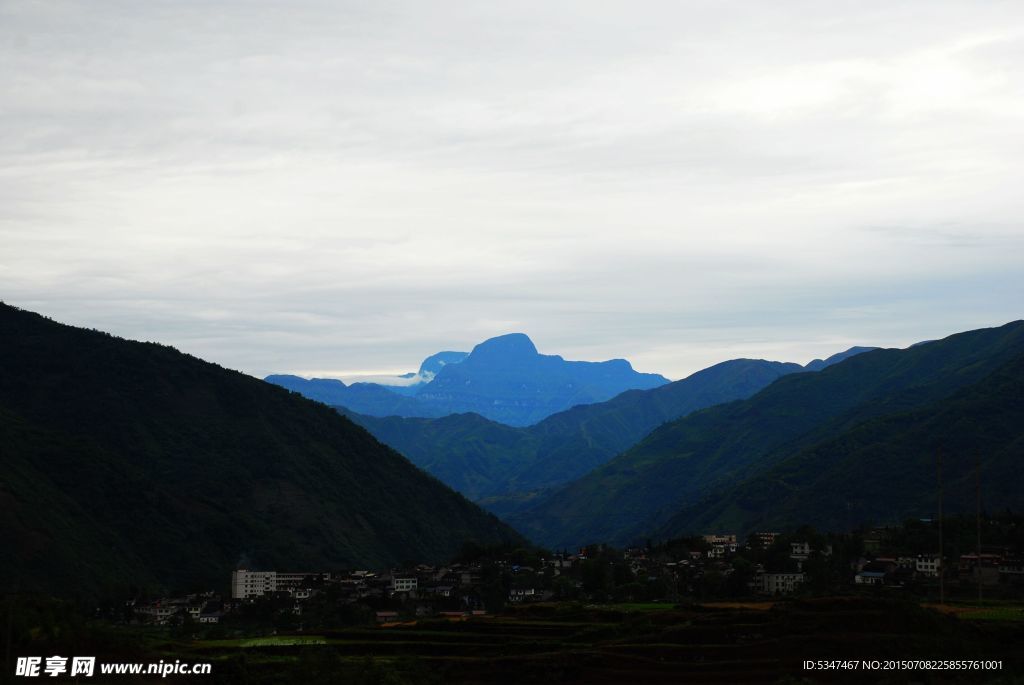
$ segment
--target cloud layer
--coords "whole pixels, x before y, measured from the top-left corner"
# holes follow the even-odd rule
[[[68,321],[164,343],[253,374],[306,370],[343,374],[411,371],[431,351],[467,348],[490,335],[524,330],[543,351],[580,359],[630,358],[638,369],[678,377],[726,357],[753,356],[805,362],[853,344],[895,345],[1020,318],[1024,287],[1021,180],[1024,176],[1024,6],[1010,2],[692,2],[680,3],[190,3],[0,3],[0,299]]]

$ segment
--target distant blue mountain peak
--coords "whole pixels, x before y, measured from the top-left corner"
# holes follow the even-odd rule
[[[433,378],[446,365],[461,363],[469,354],[465,352],[451,351],[442,351],[427,357],[420,366],[418,375],[426,382]]]
[[[539,356],[539,352],[533,342],[525,333],[511,333],[491,338],[475,346],[469,357],[475,361],[481,361],[498,358],[506,360],[516,359],[523,360]]]
[[[354,383],[350,386],[284,376],[267,377],[269,381],[303,393],[309,397],[361,413],[380,416],[392,415],[429,417],[456,413],[475,412],[493,420],[513,425],[528,425],[576,405],[605,401],[624,391],[657,387],[669,383],[661,375],[636,372],[628,361],[621,359],[600,362],[568,361],[557,355],[540,354],[532,340],[524,333],[516,332],[490,338],[476,345],[470,353],[448,351],[435,354],[425,359],[417,375],[403,378],[406,382],[390,384]]]

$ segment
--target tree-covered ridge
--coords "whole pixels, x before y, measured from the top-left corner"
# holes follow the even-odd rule
[[[1024,355],[1020,355],[981,380],[948,397],[921,408],[871,419],[849,430],[801,450],[766,471],[734,487],[712,495],[704,502],[677,513],[656,534],[670,537],[680,531],[724,527],[741,531],[759,527],[786,527],[795,521],[815,519],[821,527],[837,530],[866,521],[891,521],[906,517],[933,516],[937,511],[939,471],[941,470],[946,511],[972,511],[979,482],[982,506],[991,510],[1010,507],[1018,511],[1024,502],[1018,479],[1024,460]]]
[[[697,504],[712,493],[751,478],[807,448],[836,437],[872,419],[923,409],[982,379],[1024,352],[1024,323],[1016,322],[997,328],[972,331],[903,350],[887,349],[865,352],[815,373],[794,374],[783,377],[751,398],[703,410],[659,428],[632,449],[580,479],[553,492],[512,521],[519,529],[539,542],[558,546],[593,540],[626,541],[659,530],[679,512]]]
[[[630,390],[605,402],[580,406],[555,414],[532,426],[516,428],[494,422],[475,414],[459,414],[436,419],[361,416],[349,413],[351,418],[409,459],[465,495],[502,514],[514,509],[523,495],[564,483],[579,477],[636,443],[657,426],[708,406],[747,397],[784,375],[802,370],[799,365],[760,360],[738,359],[718,364],[679,381],[648,390]]]
[[[241,562],[268,568],[309,570],[358,565],[384,565],[411,558],[442,560],[455,554],[467,540],[493,544],[519,539],[509,528],[407,461],[330,408],[274,386],[156,344],[127,341],[102,333],[58,324],[35,314],[0,304],[0,459],[0,579],[9,587],[62,594],[120,591],[130,584],[157,587],[220,586],[231,568]]]

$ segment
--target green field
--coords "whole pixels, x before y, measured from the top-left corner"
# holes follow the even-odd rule
[[[997,621],[1024,622],[1024,604],[1016,602],[984,601],[982,602],[960,602],[950,603],[944,610],[957,615],[961,620],[970,621]]]
[[[636,602],[634,603],[620,603],[601,605],[590,605],[590,608],[602,608],[606,610],[628,612],[640,612],[669,610],[674,608],[671,603],[646,602]]]

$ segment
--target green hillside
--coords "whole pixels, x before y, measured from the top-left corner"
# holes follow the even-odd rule
[[[797,452],[765,472],[677,514],[658,531],[656,537],[674,537],[686,531],[719,530],[785,529],[810,520],[823,528],[842,529],[854,524],[934,516],[937,510],[937,457],[941,451],[944,498],[946,511],[971,511],[975,505],[976,463],[980,466],[982,502],[988,510],[1010,507],[1020,509],[1024,504],[1024,493],[1017,482],[1024,462],[1024,356],[1018,357],[983,379],[949,397],[917,410],[893,414],[868,421],[837,436]]]
[[[553,492],[511,520],[522,532],[545,544],[560,546],[601,540],[616,542],[629,541],[658,530],[678,512],[701,501],[711,493],[743,481],[816,444],[835,437],[871,419],[924,408],[976,382],[1024,352],[1024,322],[1015,322],[998,328],[973,331],[904,350],[890,349],[865,352],[816,373],[793,374],[780,379],[749,399],[703,410],[657,429],[635,447],[582,478]]]
[[[5,587],[64,595],[124,592],[129,585],[157,588],[223,587],[236,563],[285,571],[388,564],[408,560],[443,560],[455,554],[467,539],[490,545],[520,539],[509,528],[404,459],[328,407],[269,384],[152,343],[131,342],[102,333],[57,324],[38,315],[0,304],[0,461],[0,579]]]
[[[494,422],[475,414],[459,414],[438,419],[380,418],[345,413],[380,439],[458,491],[503,515],[515,509],[524,495],[562,484],[581,476],[631,446],[661,424],[705,407],[750,396],[782,375],[802,370],[797,364],[741,359],[720,363],[674,383],[647,390],[631,390],[603,403],[581,405],[551,416],[532,427],[515,428]]]

